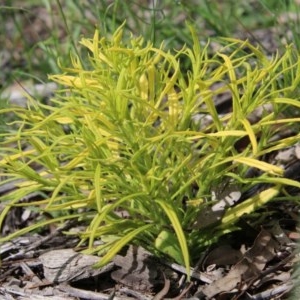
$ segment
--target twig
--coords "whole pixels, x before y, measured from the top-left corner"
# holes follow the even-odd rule
[[[166,278],[165,274],[163,272],[164,280],[164,285],[163,289],[154,296],[152,300],[162,300],[164,297],[168,292],[170,288],[170,280]]]
[[[58,287],[61,291],[65,292],[72,296],[79,298],[87,299],[92,300],[109,300],[111,299],[111,295],[109,295],[102,293],[84,290],[78,289],[64,283],[62,285],[61,283]],[[113,299],[114,300],[132,300],[132,298],[122,296],[122,298],[114,296]]]

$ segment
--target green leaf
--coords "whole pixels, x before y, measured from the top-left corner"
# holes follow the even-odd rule
[[[139,234],[144,231],[146,231],[150,229],[150,228],[154,226],[153,224],[148,224],[131,231],[123,237],[118,240],[114,243],[113,244],[108,251],[101,259],[94,267],[98,268],[103,266],[110,262],[117,253],[126,245]]]
[[[184,261],[182,256],[182,252],[177,238],[174,234],[169,231],[165,230],[164,230],[160,232],[155,241],[155,246],[158,250],[172,258],[178,263],[182,265],[184,264]]]
[[[181,225],[174,208],[171,204],[166,202],[167,201],[160,200],[156,200],[157,203],[161,206],[168,217],[173,227],[177,237],[182,253],[184,264],[186,268],[188,279],[189,281],[190,275],[190,268],[189,253],[186,239]]]
[[[282,185],[278,185],[263,191],[260,193],[254,196],[231,208],[227,209],[222,219],[222,228],[224,228],[229,225],[235,223],[241,216],[245,214],[249,214],[253,212],[257,209],[261,207],[268,202],[278,195]]]

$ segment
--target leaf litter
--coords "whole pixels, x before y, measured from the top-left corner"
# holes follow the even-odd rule
[[[43,239],[39,236],[18,238],[1,246],[2,262],[0,280],[0,295],[6,299],[31,299],[43,296],[47,299],[79,299],[225,299],[279,299],[290,291],[293,285],[292,270],[299,254],[295,241],[290,238],[291,225],[284,221],[282,225],[277,222],[273,222],[268,229],[262,228],[251,245],[246,241],[241,241],[239,248],[231,246],[229,239],[224,243],[208,250],[206,255],[199,264],[198,268],[191,269],[191,283],[185,282],[185,271],[182,266],[170,263],[154,256],[141,247],[130,246],[124,255],[117,255],[111,263],[100,269],[93,268],[94,264],[98,262],[99,257],[80,253],[64,247],[66,237],[59,231],[46,243],[42,244],[36,242]],[[38,245],[34,250],[32,244]],[[77,240],[73,239],[72,243],[75,244]],[[238,237],[233,235],[231,239]]]

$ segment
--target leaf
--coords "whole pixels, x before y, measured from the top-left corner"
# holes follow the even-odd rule
[[[182,265],[184,263],[180,247],[178,240],[174,234],[169,231],[165,230],[163,230],[157,237],[155,241],[155,247],[160,251],[168,256],[172,257],[176,262]]]
[[[95,199],[97,207],[98,214],[99,212],[100,214],[103,206],[103,199],[101,189],[102,188],[100,184],[101,176],[101,166],[102,165],[98,164],[95,171],[94,181],[95,191]]]
[[[183,259],[187,274],[188,280],[190,279],[190,270],[189,253],[187,245],[187,242],[184,233],[174,209],[171,204],[166,202],[167,201],[160,200],[156,200],[156,201],[163,209],[167,215],[175,231],[181,250]]]
[[[126,245],[139,234],[144,231],[146,231],[150,229],[150,228],[154,226],[153,224],[148,224],[131,231],[127,234],[115,242],[111,248],[109,250],[101,259],[98,263],[93,266],[97,268],[105,265],[110,262],[117,253]]]
[[[132,287],[136,290],[147,291],[152,290],[157,282],[156,278],[158,274],[158,262],[154,260],[151,254],[141,247],[131,245],[127,251],[126,256],[117,255],[113,260],[114,264],[121,268],[111,273],[112,279],[127,286]]]
[[[258,147],[256,137],[252,127],[250,123],[247,119],[240,120],[244,126],[246,131],[247,131],[252,147],[253,156],[254,155],[256,155],[258,151]]]
[[[21,229],[16,232],[15,232],[4,237],[0,238],[0,243],[2,243],[8,241],[9,241],[15,238],[26,234],[34,230],[42,228],[48,225],[56,223],[63,222],[70,219],[76,219],[82,217],[82,214],[75,214],[71,215],[54,218],[49,220],[42,221],[37,223]]]
[[[258,279],[261,274],[262,269],[265,267],[266,263],[275,257],[276,241],[272,238],[271,234],[264,230],[261,230],[255,241],[253,246],[245,253],[243,258],[235,265],[231,269],[228,274],[213,282],[209,285],[205,286],[202,291],[207,298],[210,299],[214,298],[215,295],[226,292],[228,293],[237,287],[242,283],[247,286],[253,283],[254,279]],[[247,289],[244,286],[243,289]]]
[[[254,196],[233,207],[234,208],[229,208],[225,213],[222,219],[222,227],[225,227],[237,221],[242,215],[251,213],[258,209],[278,195],[282,185],[278,185],[263,191],[257,195]]]
[[[97,256],[89,255],[75,252],[73,249],[60,249],[58,250],[53,250],[40,255],[39,259],[42,263],[45,278],[50,282],[57,283],[77,281],[78,280],[93,277],[105,272],[109,271],[113,266],[113,264],[107,266],[101,269],[96,270],[91,267],[100,259]]]
[[[234,161],[243,164],[245,164],[251,167],[257,168],[263,171],[274,174],[283,175],[284,170],[280,167],[264,162],[259,160],[248,157],[233,157]]]

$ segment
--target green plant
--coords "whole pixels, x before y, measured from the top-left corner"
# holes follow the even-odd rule
[[[123,247],[129,243],[142,245],[153,252],[167,255],[187,267],[197,259],[197,253],[226,233],[238,229],[237,222],[243,214],[248,214],[275,198],[285,184],[300,187],[299,182],[282,177],[283,168],[259,160],[264,155],[294,144],[299,140],[299,134],[284,139],[269,141],[273,136],[285,126],[299,122],[299,118],[279,118],[279,114],[289,107],[300,108],[299,100],[291,98],[300,80],[299,61],[292,46],[287,48],[283,56],[269,59],[259,50],[248,43],[233,39],[222,39],[223,45],[213,57],[209,56],[208,45],[201,47],[194,31],[190,28],[193,39],[193,48],[184,47],[176,52],[165,51],[163,45],[157,49],[139,37],[126,42],[122,38],[123,30],[120,26],[111,39],[100,37],[97,30],[93,39],[82,39],[81,44],[89,50],[89,66],[83,66],[78,56],[72,56],[73,67],[63,69],[65,74],[49,76],[53,80],[65,86],[52,100],[53,106],[41,104],[31,99],[27,109],[22,108],[2,109],[3,114],[13,111],[16,115],[17,132],[3,134],[5,141],[1,143],[0,172],[7,177],[0,184],[15,181],[18,188],[2,196],[1,202],[7,204],[0,215],[0,227],[12,207],[19,206],[46,212],[51,217],[0,239],[3,242],[54,222],[59,223],[71,218],[85,221],[87,225],[85,232],[79,233],[83,243],[88,242],[88,252],[96,252],[102,255],[100,265],[108,262]],[[213,225],[196,226],[197,219],[212,201],[211,192],[225,182],[238,184],[243,191],[258,183],[268,183],[271,187],[235,206],[227,208],[222,220]],[[233,111],[224,116],[218,115],[213,98],[226,92],[231,94]],[[267,104],[272,105],[272,111],[265,111],[254,125],[249,123],[248,116],[256,109]],[[37,191],[44,192],[45,198],[30,203],[18,202],[21,198]],[[245,173],[252,166],[262,171],[262,175],[255,178],[246,178]],[[244,149],[238,149],[234,146],[242,137],[248,137],[250,142]],[[182,72],[180,59],[189,60],[192,67],[188,72]],[[213,120],[208,123],[202,122],[205,115]],[[95,246],[94,241],[102,239],[103,244]],[[216,83],[222,83],[215,89],[211,88]]]

